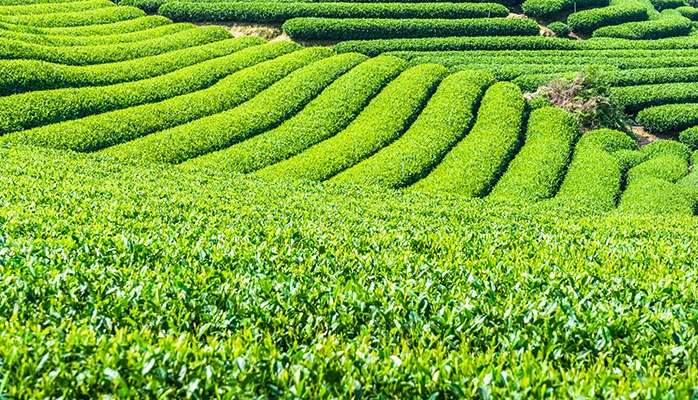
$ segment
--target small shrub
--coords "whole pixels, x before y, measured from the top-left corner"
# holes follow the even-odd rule
[[[570,27],[566,24],[562,22],[557,21],[552,23],[547,26],[557,37],[564,38],[568,36],[571,32],[571,31]]]

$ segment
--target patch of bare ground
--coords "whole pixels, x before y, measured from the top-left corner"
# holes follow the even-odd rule
[[[255,36],[271,42],[286,41],[294,41],[306,47],[318,46],[327,47],[333,46],[340,41],[326,40],[304,41],[295,40],[291,38],[283,32],[281,23],[271,23],[265,24],[236,21],[227,21],[225,22],[209,22],[197,23],[198,26],[209,26],[214,25],[223,27],[236,37],[245,36]]]
[[[655,141],[662,140],[672,140],[677,136],[673,133],[657,134],[653,134],[647,131],[644,127],[640,126],[630,126],[631,130],[634,135],[638,138],[638,145],[641,147]]]
[[[227,22],[209,22],[197,23],[198,26],[209,26],[214,25],[223,27],[236,37],[245,36],[255,36],[270,41],[278,38],[284,34],[281,28],[281,24],[260,24],[247,22],[229,21]]]

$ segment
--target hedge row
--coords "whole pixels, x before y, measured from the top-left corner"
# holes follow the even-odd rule
[[[572,40],[535,36],[529,37],[462,37],[440,38],[396,39],[343,41],[334,46],[335,51],[340,53],[347,52],[359,52],[371,56],[375,56],[384,53],[402,51],[428,51],[432,52],[445,51],[488,50],[506,50],[510,49],[523,50],[568,49],[575,49],[579,46]]]
[[[207,3],[171,2],[164,5],[159,9],[159,13],[175,21],[188,21],[192,22],[211,21],[244,21],[260,23],[283,22],[295,18],[315,17],[322,18],[392,18],[396,19],[413,18],[425,19],[430,18],[458,19],[467,18],[504,17],[508,16],[508,9],[500,4],[490,3],[473,4],[465,3],[418,3],[412,4],[390,3],[378,3],[372,4],[347,2],[343,3],[315,3],[257,2],[225,2]]]
[[[620,171],[624,175],[632,168],[647,160],[648,158],[647,154],[640,151],[623,149],[611,153],[616,160],[618,164]]]
[[[690,192],[680,185],[656,178],[652,177],[637,180],[627,187],[621,198],[618,210],[619,213],[636,214],[682,215],[687,216],[693,215],[695,211],[696,200],[692,196]]]
[[[527,127],[525,144],[513,160],[500,180],[494,187],[489,197],[496,200],[512,200],[530,202],[534,202],[553,197],[558,189],[570,160],[574,145],[579,135],[578,123],[573,115],[563,109],[552,107],[545,107],[533,111],[530,115]]]
[[[691,103],[685,104],[671,104],[647,108],[640,111],[637,115],[637,122],[651,132],[666,132],[682,130],[693,126],[698,125],[698,104]],[[698,95],[695,99],[685,101],[698,101]]]
[[[0,0],[0,6],[11,6],[24,5],[35,4],[56,3],[60,3],[79,2],[85,0]]]
[[[64,36],[106,36],[110,35],[131,33],[154,28],[159,26],[168,25],[172,23],[170,19],[160,16],[146,16],[113,23],[91,25],[72,27],[44,28],[10,24],[0,21],[0,28],[11,31],[41,35]]]
[[[629,112],[636,112],[649,107],[675,103],[683,103],[698,102],[698,83],[668,83],[666,84],[631,86],[626,87],[612,88],[611,93],[614,99]]]
[[[128,43],[163,37],[186,30],[195,28],[195,25],[186,23],[173,24],[163,25],[149,29],[130,33],[101,36],[66,36],[40,35],[22,32],[18,32],[9,30],[0,30],[0,38],[47,46],[88,46],[112,44]]]
[[[312,146],[335,135],[346,127],[386,85],[398,76],[406,67],[406,61],[393,57],[379,56],[361,64],[333,83],[296,115],[273,130],[260,134],[226,149],[211,153],[185,162],[182,166],[195,169],[206,168],[233,173],[250,173],[284,160],[295,155]]]
[[[698,126],[693,126],[681,132],[678,137],[679,141],[687,146],[693,150],[698,149]]]
[[[686,160],[674,155],[665,155],[651,158],[632,168],[627,172],[626,183],[628,186],[632,185],[635,181],[651,177],[660,179],[674,183],[685,176],[688,172],[688,164]]]
[[[476,122],[470,133],[447,154],[439,165],[425,178],[419,181],[413,186],[415,190],[423,190],[436,192],[460,194],[469,197],[482,197],[488,194],[492,187],[503,172],[519,145],[524,115],[525,102],[519,88],[511,83],[501,82],[489,88],[485,94],[478,112]]]
[[[109,45],[87,46],[45,46],[4,39],[0,39],[0,58],[7,59],[28,59],[41,60],[49,62],[76,65],[85,65],[111,63],[156,55],[172,51],[196,46],[231,38],[232,36],[228,31],[221,27],[215,26],[209,26],[200,28],[187,30],[163,37],[146,40],[138,42]]]
[[[129,159],[141,161],[173,163],[180,163],[189,159],[226,148],[234,144],[273,128],[297,113],[333,81],[366,59],[362,54],[344,54],[322,60],[296,71],[279,81],[250,100],[231,110],[194,121],[190,123],[157,133],[109,149],[105,152]],[[331,55],[331,50],[323,49],[326,55]]]
[[[551,17],[560,12],[573,9],[576,2],[576,7],[580,8],[596,6],[608,6],[608,0],[536,0],[527,0],[523,2],[522,7],[524,14],[532,17],[541,18],[546,18]]]
[[[698,169],[693,169],[690,173],[683,178],[677,182],[677,186],[679,186],[684,192],[687,197],[693,202],[694,208],[694,214],[696,210],[695,206],[698,205]]]
[[[425,64],[407,70],[382,90],[347,128],[328,139],[289,159],[259,171],[257,175],[268,178],[281,178],[297,180],[301,179],[323,181],[354,165],[382,148],[402,135],[422,109],[443,78],[448,75],[448,70],[441,66]]]
[[[575,149],[573,158],[556,198],[561,201],[574,203],[603,211],[614,209],[621,190],[622,174],[617,161],[611,153],[621,150],[632,150],[636,148],[636,143],[627,134],[607,129],[602,129],[587,133],[581,137]]]
[[[177,50],[154,56],[114,63],[83,66],[74,66],[31,60],[0,60],[0,96],[33,91],[46,90],[71,87],[103,86],[155,77],[215,58],[225,56],[248,47],[263,44],[264,40],[250,36],[246,36],[233,39],[219,41],[199,46]]]
[[[465,36],[534,36],[539,34],[539,27],[533,20],[513,18],[467,19],[458,20],[436,19],[345,19],[323,18],[297,18],[285,22],[282,28],[286,34],[295,39],[308,40],[359,40],[430,37],[443,37],[456,35]]]
[[[698,37],[692,36],[655,40],[633,40],[604,38],[579,41],[550,37],[533,36],[529,37],[460,37],[436,38],[398,39],[344,41],[333,47],[339,52],[358,52],[372,56],[388,52],[403,51],[454,51],[477,50],[597,50],[620,49],[634,50],[643,49],[649,50],[692,49],[698,48]]]
[[[25,14],[29,15],[36,14],[61,13],[80,12],[109,7],[114,7],[114,3],[108,0],[90,0],[86,1],[61,3],[29,4],[9,6],[0,6],[0,16],[11,15],[21,15]]]
[[[671,155],[680,158],[688,163],[691,156],[691,150],[685,144],[671,140],[660,140],[648,144],[642,147],[639,151],[649,159]]]
[[[465,71],[451,75],[444,79],[417,119],[401,137],[369,158],[335,176],[330,182],[394,188],[405,187],[426,176],[440,161],[449,150],[468,133],[475,118],[474,114],[485,90],[496,82],[491,75],[480,71]]]
[[[635,50],[629,49],[554,49],[550,50],[479,50],[447,51],[398,51],[390,52],[389,55],[397,56],[409,60],[424,60],[421,62],[433,62],[449,66],[474,62],[484,63],[490,61],[520,64],[541,60],[535,64],[555,64],[557,59],[562,63],[578,63],[582,60],[590,60],[587,62],[596,62],[606,59],[608,63],[623,62],[633,59],[646,59],[650,66],[654,66],[657,58],[675,59],[696,57],[695,49],[680,49],[666,50],[644,49]],[[518,39],[526,40],[531,38],[526,37]]]
[[[641,21],[645,21],[649,18],[647,9],[644,5],[636,3],[630,3],[621,5],[581,11],[570,15],[566,20],[573,32],[590,33],[601,27],[612,25],[616,25],[628,22]]]
[[[677,36],[684,36],[689,34],[692,29],[692,22],[673,10],[669,10],[662,13],[668,15],[667,17],[655,20],[640,22],[630,22],[613,26],[608,26],[598,29],[593,33],[593,37],[599,37],[616,38],[638,40],[652,40]],[[674,11],[675,15],[669,14],[669,11]]]
[[[329,55],[325,50],[311,49],[289,53],[301,47],[290,43],[267,45],[266,52],[257,54],[259,64],[234,73],[207,89],[176,97],[161,102],[147,104],[42,127],[5,136],[7,141],[45,146],[84,152],[90,152],[132,140],[159,131],[173,127],[228,110],[241,104],[292,72]]]
[[[34,27],[46,28],[71,27],[100,24],[108,24],[141,17],[145,15],[143,11],[134,7],[107,7],[88,11],[69,13],[56,13],[44,14],[22,15],[0,15],[0,23],[5,23],[19,25],[28,25]]]
[[[83,117],[90,115],[159,101],[209,87],[227,75],[257,63],[269,56],[269,52],[265,46],[257,46],[230,55],[210,60],[163,75],[149,79],[100,87],[72,88],[32,92],[0,98],[0,134]]]
[[[193,1],[185,1],[183,2],[196,3],[232,3],[243,2],[266,3],[278,4],[279,3],[342,3],[335,0],[195,0]],[[160,7],[167,3],[171,3],[171,0],[121,0],[118,5],[127,5],[137,7],[147,12],[152,13],[157,12]],[[346,3],[364,4],[377,3],[398,3],[406,5],[412,3],[444,3],[443,0],[351,0]],[[486,0],[452,0],[447,3],[495,3],[502,4],[506,6],[514,6],[519,4],[517,0],[498,0],[494,1]]]
[[[554,77],[566,72],[574,72],[584,70],[586,64],[507,64],[487,63],[483,64],[469,64],[457,65],[450,68],[452,71],[473,70],[480,70],[490,72],[497,80],[504,81],[511,81],[521,77],[544,75]]]
[[[698,9],[695,8],[690,6],[683,6],[676,9],[681,15],[691,20],[692,21],[698,21]]]
[[[685,187],[676,183],[688,174],[688,164],[687,159],[691,152],[680,143],[667,141],[659,141],[643,147],[641,151],[649,155],[650,159],[629,170],[627,177],[627,188],[620,201],[619,212],[641,213],[677,214],[694,215],[696,200],[684,187],[690,188],[688,181],[684,181]]]
[[[661,11],[669,9],[676,9],[688,6],[686,0],[650,0],[652,4],[656,10]]]

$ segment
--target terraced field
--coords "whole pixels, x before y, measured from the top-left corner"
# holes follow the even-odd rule
[[[227,1],[95,0],[0,0],[0,398],[692,398],[698,395],[698,337],[695,245],[698,235],[698,38],[693,23],[698,11],[678,0],[442,2]],[[640,131],[665,139],[647,143],[628,131],[582,125],[579,110],[559,108],[538,96],[539,88],[591,69],[600,76],[611,103]],[[232,33],[224,27],[243,23],[281,28],[287,36],[268,41]]]

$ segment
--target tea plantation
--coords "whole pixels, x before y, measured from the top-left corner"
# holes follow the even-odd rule
[[[698,141],[698,10],[682,0],[515,0],[485,1],[385,0],[253,0],[0,0],[0,399],[529,399],[555,398],[698,399]],[[240,33],[244,29],[278,32],[273,40]],[[613,123],[599,123],[602,109],[617,112]],[[592,74],[598,87],[583,86]]]

